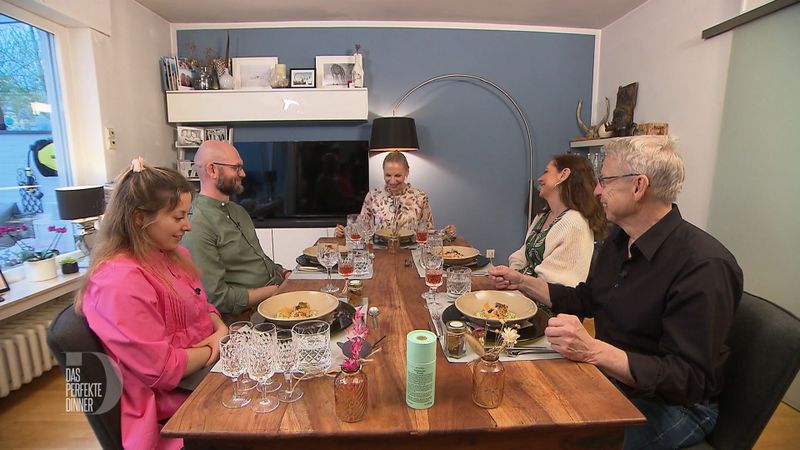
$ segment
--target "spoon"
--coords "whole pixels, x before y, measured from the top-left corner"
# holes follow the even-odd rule
[[[377,329],[378,327],[378,316],[380,311],[379,311],[378,307],[373,306],[368,308],[368,315],[372,317],[373,325],[373,327]]]

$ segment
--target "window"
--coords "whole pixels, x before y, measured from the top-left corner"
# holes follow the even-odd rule
[[[41,251],[53,247],[62,253],[75,250],[74,228],[70,222],[59,220],[54,188],[71,184],[61,114],[54,34],[8,15],[0,14],[0,226],[4,227],[0,241],[0,267],[11,267],[22,263],[30,250]],[[68,227],[66,236],[53,232],[53,227]]]

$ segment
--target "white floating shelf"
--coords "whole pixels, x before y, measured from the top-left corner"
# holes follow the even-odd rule
[[[601,138],[603,139],[597,138],[599,139],[592,139],[582,140],[570,141],[570,147],[573,148],[589,147],[602,146],[607,143],[611,142],[616,138]]]
[[[333,89],[327,88],[291,89],[245,90],[187,91],[172,91],[166,93],[167,103],[168,123],[192,123],[274,121],[311,121],[368,120],[368,88]]]

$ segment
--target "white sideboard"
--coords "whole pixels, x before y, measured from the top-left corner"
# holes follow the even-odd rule
[[[321,121],[344,120],[366,121],[368,117],[368,88],[333,89],[329,88],[317,88],[309,89],[296,88],[292,89],[248,90],[170,91],[166,92],[168,123],[220,123],[266,121]]]
[[[256,232],[263,251],[275,262],[282,265],[286,269],[292,270],[296,265],[296,259],[302,252],[306,248],[312,245],[321,237],[333,237],[335,228],[280,228],[270,229],[258,228]]]

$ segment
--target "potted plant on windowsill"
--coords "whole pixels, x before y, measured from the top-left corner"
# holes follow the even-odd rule
[[[60,260],[60,262],[62,274],[66,275],[76,273],[79,271],[77,260],[71,257],[65,257]]]
[[[42,281],[51,279],[57,277],[57,265],[55,257],[59,253],[56,247],[62,235],[67,232],[67,228],[63,227],[49,226],[47,230],[56,234],[48,246],[43,250],[36,250],[29,244],[21,240],[15,233],[28,231],[28,227],[24,225],[18,227],[14,226],[10,226],[0,227],[0,236],[7,235],[12,238],[22,251],[20,255],[23,261],[23,267],[27,281]]]

